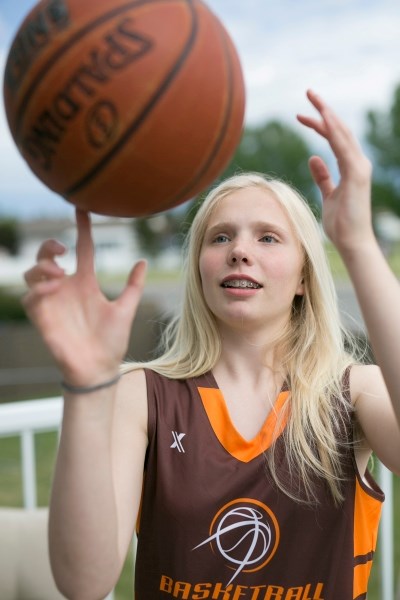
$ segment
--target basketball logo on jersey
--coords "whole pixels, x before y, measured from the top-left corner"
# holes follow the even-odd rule
[[[192,549],[195,550],[209,543],[213,552],[222,556],[229,568],[234,570],[233,575],[228,583],[228,586],[241,572],[250,573],[262,569],[273,557],[278,547],[280,535],[277,519],[269,507],[255,499],[242,498],[232,501],[221,508],[215,516],[210,526],[209,535],[206,539]]]

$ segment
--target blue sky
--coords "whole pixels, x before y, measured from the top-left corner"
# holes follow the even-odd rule
[[[245,78],[247,99],[246,110],[246,124],[259,124],[276,117],[297,128],[295,113],[309,111],[305,97],[305,91],[309,86],[325,97],[361,139],[365,130],[365,113],[370,108],[386,110],[390,104],[396,84],[400,83],[400,0],[209,0],[208,4],[221,19],[230,33],[240,55]],[[19,154],[8,131],[1,94],[0,103],[0,216],[10,215],[22,218],[65,216],[72,215],[73,209],[65,200],[48,190],[31,172]],[[35,4],[35,0],[0,0],[0,76],[2,80],[8,48],[23,18]],[[325,148],[316,145],[314,137],[308,137],[315,148],[324,152]]]

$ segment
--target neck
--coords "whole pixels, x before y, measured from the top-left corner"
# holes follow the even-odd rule
[[[244,374],[256,380],[261,376],[265,376],[265,372],[274,373],[279,377],[282,373],[282,368],[277,353],[277,345],[276,338],[270,342],[266,342],[265,332],[261,336],[257,333],[250,334],[242,332],[236,332],[230,329],[227,331],[221,331],[222,349],[220,358],[215,368],[215,371],[223,371],[228,374],[234,379],[240,378]]]

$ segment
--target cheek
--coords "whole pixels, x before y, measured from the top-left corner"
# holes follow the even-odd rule
[[[201,252],[199,259],[199,268],[200,276],[204,290],[204,285],[214,276],[218,268],[217,260],[214,254],[210,252],[206,249]]]
[[[199,270],[203,295],[205,302],[209,309],[213,311],[213,306],[215,309],[215,304],[217,300],[217,287],[216,282],[219,278],[221,270],[221,262],[216,253],[207,249],[201,253],[199,259]]]
[[[303,262],[296,254],[295,256],[287,257],[270,262],[267,267],[269,279],[280,283],[286,282],[289,287],[297,287],[302,279]]]

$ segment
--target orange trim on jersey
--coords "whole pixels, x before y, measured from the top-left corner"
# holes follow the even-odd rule
[[[249,462],[260,454],[268,449],[285,428],[287,420],[285,417],[279,423],[279,414],[289,394],[289,391],[284,391],[279,394],[274,406],[263,425],[260,431],[252,440],[248,441],[244,439],[234,426],[230,418],[224,398],[219,388],[209,388],[199,387],[198,390],[204,407],[213,430],[218,439],[227,452],[237,459],[243,462]]]
[[[356,483],[354,513],[354,581],[353,598],[356,598],[366,593],[374,554],[376,549],[379,523],[382,507],[382,502],[378,499],[369,494],[357,478]]]

